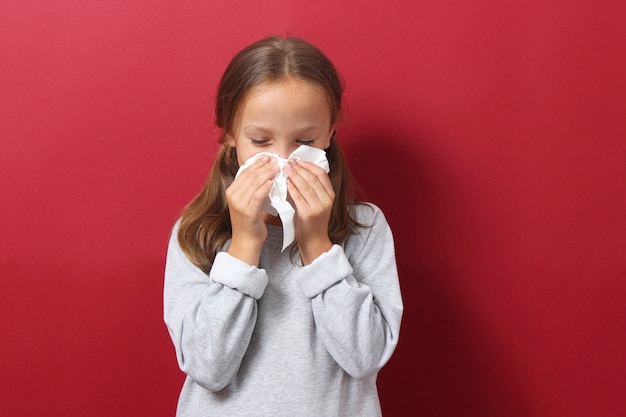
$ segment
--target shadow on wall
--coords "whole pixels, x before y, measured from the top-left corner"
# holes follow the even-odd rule
[[[500,375],[508,370],[494,370],[489,353],[494,351],[493,345],[488,347],[457,298],[459,282],[472,278],[463,272],[464,249],[456,242],[471,242],[471,236],[462,236],[469,229],[462,226],[472,219],[463,218],[464,208],[454,192],[457,185],[447,172],[445,155],[438,155],[432,151],[434,138],[425,133],[405,132],[388,128],[370,126],[355,135],[360,138],[344,144],[348,162],[357,181],[364,191],[363,197],[382,208],[393,230],[399,271],[405,309],[399,345],[389,364],[380,372],[378,384],[385,417],[404,416],[512,416],[521,411],[518,395]]]

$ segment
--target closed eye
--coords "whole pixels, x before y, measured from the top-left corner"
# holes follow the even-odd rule
[[[255,138],[250,138],[251,141],[253,145],[261,146],[267,144],[269,141],[267,139]]]
[[[298,143],[301,145],[312,145],[314,141],[314,139],[298,139],[297,142]]]

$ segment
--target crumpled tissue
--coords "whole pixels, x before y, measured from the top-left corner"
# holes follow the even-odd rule
[[[278,165],[280,170],[273,179],[273,184],[268,197],[263,203],[262,210],[272,215],[280,217],[283,227],[283,241],[282,252],[294,241],[295,234],[294,227],[294,221],[295,209],[287,200],[287,176],[284,170],[290,159],[299,160],[305,160],[313,163],[324,169],[327,173],[330,172],[329,164],[324,150],[305,145],[301,145],[285,159],[276,154],[265,152],[261,152],[248,159],[239,169],[236,175],[237,176],[261,157],[266,156],[276,159]]]

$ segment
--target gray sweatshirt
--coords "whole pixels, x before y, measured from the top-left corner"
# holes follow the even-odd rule
[[[176,225],[172,233],[167,256],[164,293],[164,318],[175,348],[179,366],[187,376],[179,398],[177,413],[179,417],[204,416],[335,417],[339,416],[362,417],[381,415],[375,376],[392,354],[397,343],[403,308],[398,279],[392,235],[383,213],[374,204],[352,206],[357,221],[372,227],[360,228],[342,245],[335,245],[309,265],[303,266],[293,261],[288,249],[281,253],[282,227],[268,226],[268,237],[261,254],[259,267],[251,266],[224,252],[218,253],[208,276],[192,264],[178,246]]]

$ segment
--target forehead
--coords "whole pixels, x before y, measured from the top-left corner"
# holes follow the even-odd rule
[[[328,102],[325,89],[321,86],[313,82],[290,77],[276,81],[265,82],[255,86],[250,89],[245,96],[242,102],[242,107],[250,101],[263,100],[268,100],[280,96],[289,96],[293,99],[309,99],[316,100],[322,98]]]
[[[252,88],[241,103],[236,120],[236,127],[249,122],[260,123],[282,122],[287,123],[296,119],[302,120],[307,119],[322,124],[329,124],[331,117],[331,108],[324,88],[314,83],[297,79],[290,78],[280,81],[261,84]]]

